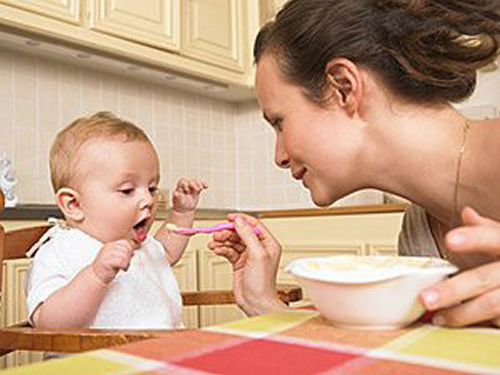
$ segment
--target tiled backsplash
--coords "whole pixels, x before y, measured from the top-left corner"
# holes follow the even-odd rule
[[[262,124],[260,112],[256,104],[237,105],[122,76],[85,68],[0,48],[0,151],[5,151],[12,159],[19,182],[15,189],[21,203],[54,203],[49,180],[48,155],[51,143],[57,131],[77,117],[101,110],[109,110],[138,124],[149,134],[159,153],[162,165],[162,186],[170,189],[179,176],[203,177],[211,187],[202,197],[201,208],[266,209],[304,207],[312,206],[307,193],[299,184],[291,179],[287,171],[280,171],[273,165],[273,135],[271,129]]]
[[[289,171],[279,170],[274,163],[274,135],[270,127],[264,125],[256,102],[237,105],[174,89],[161,85],[85,68],[0,48],[0,151],[5,151],[12,159],[19,182],[15,190],[22,203],[53,203],[53,194],[50,186],[48,168],[48,154],[51,143],[57,131],[77,117],[101,110],[109,110],[138,124],[149,134],[159,153],[162,165],[162,186],[170,189],[179,176],[202,177],[208,182],[210,189],[203,195],[201,207],[235,209],[279,209],[313,207],[308,193],[299,182],[292,179]],[[347,197],[336,204],[382,203],[382,196],[380,192],[364,191]],[[492,96],[479,92],[470,101],[475,105],[493,108],[486,100]],[[498,91],[498,78],[487,77],[479,84],[488,85],[488,91]]]
[[[49,180],[48,165],[48,155],[51,143],[57,131],[77,117],[90,114],[100,110],[109,110],[138,124],[149,134],[159,153],[162,165],[162,186],[170,188],[178,177],[185,175],[205,178],[211,187],[202,202],[204,207],[237,207],[237,201],[235,181],[236,164],[235,143],[237,129],[235,125],[236,108],[231,104],[120,76],[70,65],[0,48],[0,151],[6,151],[12,158],[19,182],[15,189],[22,203],[50,203],[54,202]]]

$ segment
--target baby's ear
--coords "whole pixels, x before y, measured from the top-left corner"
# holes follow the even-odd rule
[[[56,201],[59,208],[62,212],[66,220],[71,220],[75,222],[81,222],[84,218],[84,214],[81,205],[80,198],[78,192],[70,188],[62,188],[57,191],[56,196]]]

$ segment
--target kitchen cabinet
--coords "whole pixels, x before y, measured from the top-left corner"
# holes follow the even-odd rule
[[[149,0],[144,2],[127,0],[0,0],[0,24],[12,32],[25,34],[27,38],[31,38],[80,49],[85,52],[115,59],[145,67],[177,74],[182,77],[196,78],[208,84],[215,83],[237,87],[250,91],[253,84],[253,72],[250,55],[253,39],[258,27],[258,4],[248,0]]]
[[[154,0],[142,1],[120,0],[89,0],[88,16],[91,29],[147,45],[169,50],[178,51],[180,47],[180,28],[179,24],[180,20],[180,0]]]
[[[29,259],[4,262],[3,267],[2,294],[0,316],[0,325],[5,326],[15,324],[26,320],[26,301],[24,289],[24,281],[29,263]],[[1,368],[18,366],[43,360],[43,353],[38,352],[16,351],[0,358],[0,366]]]
[[[80,23],[80,10],[81,0],[0,0],[0,4],[4,4],[10,6],[29,12],[35,13],[72,24],[79,25]]]
[[[245,14],[247,14],[246,1],[242,0],[184,0],[184,5],[182,21],[182,53],[192,58],[218,65],[237,72],[244,72],[247,57],[245,52],[251,48],[246,46],[247,32]]]
[[[288,0],[260,0],[260,22],[262,26],[269,21],[273,19],[276,14],[283,6]]]

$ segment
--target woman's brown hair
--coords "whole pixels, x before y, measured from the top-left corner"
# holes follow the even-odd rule
[[[333,58],[343,57],[377,74],[394,94],[409,101],[427,104],[462,101],[471,95],[476,85],[476,70],[492,62],[496,56],[499,48],[498,39],[500,32],[500,0],[290,0],[277,15],[275,20],[264,26],[257,36],[254,47],[254,56],[257,63],[264,54],[271,53],[277,60],[284,77],[291,83],[303,88],[306,96],[315,102],[322,103],[326,66]]]

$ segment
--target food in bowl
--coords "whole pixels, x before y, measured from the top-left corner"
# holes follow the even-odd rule
[[[366,329],[397,329],[414,322],[426,311],[417,296],[422,290],[458,271],[457,267],[445,260],[425,257],[381,256],[331,256],[299,259],[289,264],[286,269],[296,278],[321,314],[334,324],[343,328]]]

